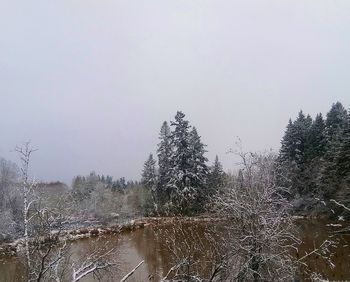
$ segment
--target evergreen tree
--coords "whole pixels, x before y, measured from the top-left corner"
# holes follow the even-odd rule
[[[343,132],[342,137],[342,141],[339,147],[338,153],[336,157],[336,169],[337,167],[336,173],[338,180],[339,188],[334,198],[341,202],[347,206],[350,206],[350,109],[347,114],[347,118],[345,126]]]
[[[308,151],[308,137],[310,129],[312,125],[312,118],[308,115],[306,118],[302,111],[300,111],[296,120],[293,122],[290,120],[288,125],[284,136],[282,140],[282,144],[278,160],[281,168],[282,166],[289,181],[289,185],[291,185],[292,191],[301,195],[310,192],[306,188],[305,183],[309,181],[307,172],[305,170],[305,163],[307,163]]]
[[[346,129],[347,121],[347,112],[341,103],[337,102],[338,103],[333,104],[330,110],[327,114],[325,129],[326,143],[326,149],[325,153],[322,174],[322,181],[321,181],[324,199],[329,199],[338,189],[342,179],[339,173],[338,162],[344,141],[344,134]]]
[[[320,167],[323,162],[323,158],[325,151],[325,147],[326,141],[324,132],[325,124],[321,113],[316,116],[307,134],[305,158],[304,169],[305,181],[304,186],[307,186],[307,191],[315,193],[319,196],[320,178],[321,180],[322,175]]]
[[[158,206],[156,202],[155,196],[157,184],[157,179],[156,162],[153,157],[153,154],[150,154],[147,160],[145,161],[144,166],[142,173],[141,183],[144,187],[138,187],[142,189],[134,187],[134,192],[136,196],[135,198],[136,206],[141,209],[143,214],[148,215],[152,214],[153,212],[158,210]]]
[[[196,191],[191,188],[191,180],[192,176],[191,171],[191,153],[189,141],[189,128],[190,130],[189,122],[183,118],[185,118],[185,114],[180,111],[178,111],[175,117],[175,121],[171,122],[171,126],[175,127],[171,133],[170,138],[173,149],[170,160],[171,164],[170,178],[167,186],[170,192],[170,204],[173,209],[177,209],[181,212],[186,213],[189,208],[189,202],[194,199],[196,195],[194,195]]]
[[[334,198],[341,199],[344,203],[350,196],[350,113],[346,111],[341,102],[334,103],[327,115],[326,120],[324,120],[321,114],[318,114],[313,122],[310,116],[305,117],[301,111],[294,122],[289,121],[285,134],[282,140],[281,148],[278,160],[278,168],[281,168],[284,176],[282,183],[284,185],[289,184],[293,187],[292,191],[293,197],[297,193],[302,196],[310,196],[309,200],[316,197],[326,200]],[[283,180],[289,179],[287,183]]]
[[[191,186],[197,196],[192,206],[194,212],[199,212],[203,210],[205,203],[209,196],[209,190],[207,184],[209,173],[209,169],[206,163],[208,160],[205,156],[206,151],[205,146],[201,141],[201,139],[195,127],[193,127],[190,133],[189,138],[191,157],[190,162],[191,166],[190,171],[191,182]]]
[[[192,174],[191,177],[192,178],[191,185],[193,187],[205,187],[207,179],[209,173],[209,169],[206,163],[207,163],[208,159],[203,155],[206,153],[205,146],[201,141],[200,137],[195,127],[193,127],[189,137],[190,142],[191,158],[190,162],[191,166],[190,173]]]
[[[319,113],[316,117],[310,128],[307,138],[307,144],[308,150],[307,154],[309,159],[318,158],[322,157],[324,155],[325,149],[325,124],[323,117],[321,113]]]
[[[208,179],[209,196],[213,195],[214,194],[221,188],[224,186],[225,178],[225,174],[222,166],[217,155],[216,155],[214,163],[210,168],[209,181]]]
[[[337,139],[338,135],[341,133],[345,126],[347,117],[347,112],[346,110],[340,102],[336,102],[338,103],[333,104],[330,110],[327,114],[327,116],[325,126],[325,135],[329,146],[333,141],[335,140],[333,139]]]
[[[337,174],[342,177],[345,177],[347,181],[349,181],[350,173],[350,109],[347,114],[347,117],[345,125],[342,134],[341,143],[339,147],[339,152],[337,155],[337,164],[338,172]]]
[[[294,159],[297,164],[299,169],[303,170],[303,166],[306,161],[307,141],[308,132],[312,124],[312,120],[310,116],[305,117],[302,111],[300,111],[298,116],[296,120],[293,125],[294,129],[293,133],[294,133],[293,137],[294,141]]]
[[[279,161],[282,163],[290,162],[290,161],[294,160],[295,151],[294,146],[295,148],[293,134],[294,128],[293,123],[291,119],[289,119],[288,125],[287,125],[285,133],[281,142],[281,147],[279,157]]]
[[[158,155],[158,163],[159,167],[158,176],[158,183],[156,191],[156,198],[159,205],[163,205],[165,203],[169,200],[168,195],[169,194],[166,189],[168,184],[170,180],[171,168],[171,162],[172,148],[170,136],[170,128],[167,123],[168,122],[164,121],[160,131],[160,137],[159,135],[160,142],[158,145],[157,153]]]
[[[174,212],[185,214],[190,214],[198,211],[203,199],[203,193],[207,180],[208,172],[208,168],[206,164],[207,160],[205,156],[205,146],[202,142],[195,128],[191,129],[189,122],[185,118],[185,114],[179,111],[178,111],[175,117],[175,121],[171,122],[171,126],[174,128],[170,135],[170,140],[172,148],[170,160],[170,164],[171,166],[167,186],[170,196],[170,200],[169,205]]]
[[[306,118],[302,111],[300,111],[297,118],[294,122],[290,119],[286,129],[286,131],[281,143],[282,144],[279,157],[281,161],[295,162],[300,169],[305,160],[306,152],[307,140],[308,132],[312,124],[312,118],[308,115]]]
[[[148,158],[144,164],[144,167],[142,173],[142,184],[147,188],[153,191],[154,191],[157,183],[156,166],[155,168],[156,162],[154,159],[152,154],[150,154]]]

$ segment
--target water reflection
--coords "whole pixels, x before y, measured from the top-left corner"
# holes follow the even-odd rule
[[[136,230],[130,233],[92,238],[74,242],[71,246],[72,259],[78,261],[94,249],[115,248],[118,265],[117,269],[103,276],[103,281],[118,281],[141,261],[145,262],[128,281],[159,281],[176,262],[176,257],[191,255],[193,259],[199,258],[202,262],[196,265],[195,271],[205,276],[209,274],[212,266],[209,261],[217,259],[215,245],[207,234],[219,234],[216,225],[203,223],[194,225],[184,224],[181,229],[176,225],[161,225],[147,226],[143,229]],[[311,265],[312,269],[330,280],[350,280],[350,235],[335,235],[336,228],[328,226],[326,221],[299,221],[300,234],[303,244],[295,255],[300,257],[317,246],[329,236],[333,234],[333,239],[339,241],[338,247],[331,250],[334,252],[333,261],[336,267],[332,268],[316,253],[308,258],[307,263]],[[18,258],[0,258],[0,282],[23,281],[23,266]],[[94,281],[91,276],[82,281]],[[309,278],[304,274],[302,280]],[[178,246],[174,251],[174,245]]]

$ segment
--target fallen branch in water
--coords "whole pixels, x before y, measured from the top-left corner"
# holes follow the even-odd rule
[[[138,265],[123,277],[120,281],[121,282],[122,282],[126,281],[129,277],[133,275],[136,270],[145,262],[143,261],[141,261]]]

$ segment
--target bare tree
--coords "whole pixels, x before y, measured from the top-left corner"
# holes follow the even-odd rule
[[[32,154],[35,150],[30,146],[30,142],[26,142],[22,147],[18,146],[14,150],[19,154],[21,161],[22,186],[23,204],[23,210],[24,230],[25,252],[26,256],[26,260],[27,268],[30,269],[31,267],[30,253],[29,242],[29,223],[32,219],[34,215],[30,215],[30,209],[35,201],[35,197],[33,197],[33,190],[35,185],[35,181],[30,181],[29,178],[29,172],[28,174],[29,168],[30,158]]]
[[[238,153],[242,161],[241,165],[240,176],[225,192],[216,196],[213,202],[213,210],[216,215],[226,219],[225,230],[226,235],[222,239],[221,243],[227,254],[227,278],[231,281],[253,281],[268,280],[281,281],[292,280],[296,274],[297,268],[292,252],[300,244],[293,221],[289,213],[290,205],[283,195],[288,192],[285,187],[279,187],[276,180],[277,176],[275,164],[275,157],[273,153],[269,152],[264,154]]]
[[[57,201],[57,208],[52,206],[48,208],[35,190],[36,185],[35,181],[29,179],[29,169],[31,154],[36,151],[31,147],[29,141],[21,147],[16,147],[15,151],[19,154],[22,164],[21,168],[22,178],[22,187],[24,232],[23,236],[24,242],[24,248],[28,281],[53,281],[57,282],[69,280],[73,282],[77,282],[86,277],[92,274],[95,278],[100,279],[102,273],[107,270],[116,265],[114,248],[95,249],[89,253],[83,258],[76,261],[71,259],[69,245],[65,237],[61,237],[61,231],[64,229],[62,223],[64,219],[62,213],[61,201]]]

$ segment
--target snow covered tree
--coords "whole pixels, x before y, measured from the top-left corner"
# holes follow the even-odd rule
[[[302,111],[300,111],[298,116],[294,123],[294,146],[295,144],[294,151],[294,159],[300,169],[303,169],[303,164],[305,163],[306,159],[306,146],[308,131],[310,128],[312,124],[312,120],[310,116],[305,117]]]
[[[189,122],[185,118],[185,114],[180,111],[178,111],[175,117],[175,121],[170,122],[174,129],[171,133],[170,138],[173,149],[170,160],[171,165],[170,178],[167,186],[170,192],[170,205],[172,210],[178,210],[175,212],[187,212],[189,207],[189,202],[197,197],[196,193],[197,191],[191,187],[192,174],[191,170],[192,166],[191,161],[192,154],[189,142],[189,128],[190,130]]]
[[[309,132],[307,136],[307,154],[309,159],[318,158],[323,156],[324,155],[325,147],[325,141],[326,143],[325,136],[325,123],[324,121],[321,113],[319,113],[316,117],[311,126]]]
[[[305,160],[306,146],[308,131],[312,124],[312,118],[308,115],[306,118],[302,111],[300,111],[296,120],[293,122],[289,120],[285,134],[282,140],[282,144],[279,157],[282,161],[286,161],[295,162],[299,168],[302,166]]]
[[[339,152],[336,157],[337,171],[337,175],[344,178],[349,184],[350,180],[350,110],[347,115],[346,123],[343,130],[342,135],[342,141],[339,147]]]
[[[142,173],[142,177],[141,182],[145,188],[144,191],[141,191],[143,195],[144,201],[140,206],[143,213],[148,214],[152,213],[153,211],[158,212],[159,207],[158,202],[156,198],[157,180],[156,162],[154,159],[152,154],[150,154],[148,158],[144,164],[144,167]]]
[[[283,169],[289,183],[293,195],[298,194],[301,196],[315,194],[319,197],[323,197],[326,200],[332,197],[344,187],[347,177],[349,158],[347,154],[348,138],[348,134],[349,115],[341,103],[334,103],[327,115],[326,121],[321,114],[317,115],[314,121],[309,117],[300,112],[297,118],[294,122],[290,120],[283,138],[280,152],[278,160],[279,167]]]
[[[338,162],[341,152],[341,147],[343,146],[346,126],[347,124],[347,112],[341,103],[337,102],[338,103],[333,104],[330,110],[327,114],[326,124],[325,125],[326,147],[326,151],[324,157],[323,169],[322,174],[322,186],[323,194],[326,199],[330,198],[338,189],[341,181],[341,176],[339,175]]]
[[[323,158],[325,151],[325,147],[326,141],[324,132],[325,124],[321,113],[316,116],[316,117],[308,131],[306,137],[305,154],[304,167],[304,171],[305,181],[304,186],[307,186],[307,191],[319,195],[320,191],[319,189],[320,185],[320,180],[322,176],[321,172],[320,167],[323,162]]]
[[[180,111],[178,111],[175,117],[175,121],[171,122],[171,126],[174,128],[170,135],[170,141],[172,148],[170,159],[170,167],[169,180],[166,186],[169,192],[170,201],[169,204],[170,210],[176,213],[189,214],[196,212],[198,209],[198,205],[201,199],[203,189],[206,184],[208,172],[208,168],[206,164],[207,160],[204,154],[206,152],[195,127],[191,130],[189,123],[185,118],[185,114]]]
[[[289,119],[288,125],[287,125],[285,133],[281,142],[281,147],[279,157],[280,162],[285,162],[294,159],[294,143],[293,132],[294,128],[293,123],[291,119]]]
[[[338,152],[336,156],[335,162],[336,166],[336,176],[338,181],[337,186],[338,186],[338,190],[334,197],[337,200],[341,201],[344,205],[350,206],[350,111],[349,109],[347,116],[346,124],[343,131],[342,137],[342,141],[338,148]]]
[[[146,161],[142,175],[142,181],[144,185],[151,188],[158,213],[177,213],[188,214],[198,212],[200,206],[202,209],[205,198],[209,171],[207,164],[205,145],[201,142],[201,138],[195,128],[190,126],[183,112],[179,111],[175,116],[175,120],[170,123],[173,130],[171,130],[167,122],[163,122],[159,136],[160,142],[157,149],[158,162],[159,166],[157,173],[155,167],[155,161],[152,156]]]
[[[190,159],[191,167],[192,179],[191,183],[193,187],[203,187],[206,185],[207,179],[209,173],[209,169],[206,163],[207,163],[208,159],[203,155],[207,152],[205,149],[205,145],[201,141],[201,139],[195,127],[193,127],[190,133],[189,138],[190,147],[191,153],[191,161]]]
[[[281,166],[285,169],[285,173],[289,179],[294,193],[302,194],[306,193],[305,188],[305,183],[307,175],[304,173],[305,165],[307,158],[307,142],[309,131],[312,125],[312,118],[308,115],[306,118],[302,111],[300,111],[296,120],[293,122],[290,120],[283,138],[279,158],[279,162]]]
[[[160,131],[160,137],[159,135],[160,142],[158,145],[157,153],[158,155],[158,163],[159,167],[158,174],[158,184],[156,190],[156,198],[159,205],[163,205],[165,203],[169,200],[168,193],[166,189],[170,179],[171,167],[171,163],[172,147],[170,137],[170,128],[167,122],[164,121]]]
[[[298,246],[299,242],[296,236],[296,230],[292,218],[289,213],[290,204],[288,200],[282,196],[286,190],[277,184],[277,173],[275,169],[275,156],[271,153],[260,154],[240,152],[238,156],[242,157],[241,179],[233,184],[230,188],[215,196],[212,201],[213,212],[219,217],[227,219],[223,225],[224,235],[216,240],[223,250],[225,263],[221,269],[222,274],[220,279],[212,281],[294,281],[297,264],[291,253]]]
[[[157,183],[156,166],[155,168],[156,162],[154,159],[152,154],[150,154],[144,165],[144,167],[142,173],[142,184],[146,187],[154,191]]]
[[[208,197],[212,196],[213,195],[221,188],[222,188],[225,182],[225,174],[222,166],[217,155],[216,155],[214,163],[210,168],[210,171],[208,181]]]
[[[191,166],[190,171],[191,183],[191,187],[193,187],[196,191],[197,196],[197,200],[193,202],[193,207],[194,211],[199,212],[202,210],[209,196],[209,192],[207,184],[208,184],[209,168],[206,164],[208,160],[205,156],[206,151],[205,146],[201,141],[201,139],[195,127],[193,127],[190,133],[189,138],[190,147],[191,153],[191,158],[190,162]]]
[[[325,133],[328,144],[332,142],[341,133],[344,128],[346,124],[347,115],[347,111],[346,110],[340,102],[336,102],[338,103],[333,104],[330,110],[327,114],[327,116],[325,124]]]

